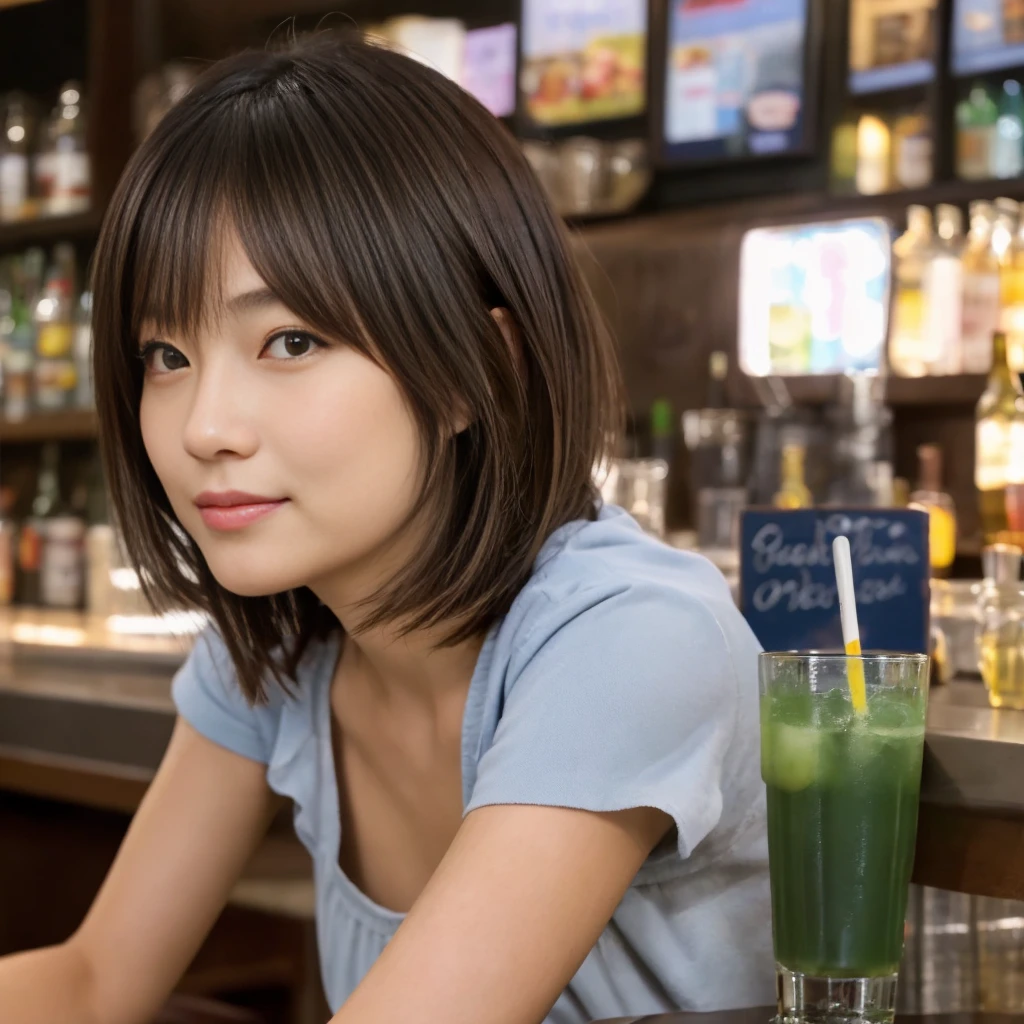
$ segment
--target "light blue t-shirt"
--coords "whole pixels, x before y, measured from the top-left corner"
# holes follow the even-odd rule
[[[547,1018],[547,1024],[576,1024],[598,1018],[681,1010],[702,1011],[772,1003],[775,970],[771,950],[764,791],[759,774],[757,641],[734,605],[724,577],[703,557],[671,549],[646,535],[623,510],[605,505],[595,522],[570,522],[550,536],[509,613],[489,630],[470,684],[461,735],[464,810],[497,804],[551,805],[603,812],[643,806],[660,808],[674,819],[677,834],[645,863],[590,954]],[[294,800],[296,832],[314,859],[320,963],[329,1004],[336,1012],[376,960],[404,917],[371,902],[339,869],[340,819],[331,738],[329,689],[339,650],[338,639],[313,644],[302,661],[295,698],[275,688],[268,705],[250,709],[236,685],[230,659],[216,634],[206,633],[173,683],[178,710],[202,735],[239,754],[266,764],[269,786]]]

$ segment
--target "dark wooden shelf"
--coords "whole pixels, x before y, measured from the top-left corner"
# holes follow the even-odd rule
[[[40,244],[47,244],[60,241],[87,238],[98,234],[103,214],[98,210],[90,210],[82,213],[65,216],[50,216],[11,222],[0,223],[0,251],[8,251]]]
[[[893,407],[944,405],[966,407],[974,407],[984,389],[987,377],[981,374],[969,374],[914,378],[888,377],[886,388],[886,402]],[[837,395],[837,375],[780,377],[795,405],[823,405],[835,402]],[[750,377],[737,373],[729,381],[729,402],[742,408],[761,405]]]
[[[890,377],[887,382],[887,400],[891,406],[954,405],[971,406],[976,404],[986,386],[987,376],[982,374],[955,375],[914,378]]]
[[[95,412],[91,410],[73,410],[64,412],[34,414],[24,420],[13,422],[0,419],[0,443],[30,443],[34,442],[91,439],[97,436],[98,424]]]

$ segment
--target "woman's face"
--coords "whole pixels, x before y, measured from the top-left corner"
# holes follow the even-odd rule
[[[350,345],[315,334],[272,295],[232,233],[223,248],[223,307],[196,338],[161,336],[145,323],[139,337],[146,364],[140,416],[146,451],[180,522],[197,543],[217,581],[228,590],[243,596],[268,595],[306,584],[323,595],[341,584],[334,597],[379,584],[382,566],[396,559],[396,541],[419,493],[421,479],[418,429],[394,379]]]

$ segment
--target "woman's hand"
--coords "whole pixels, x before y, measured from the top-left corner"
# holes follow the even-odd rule
[[[491,806],[473,811],[465,820],[442,863],[388,947],[330,1024],[537,1024],[542,1021],[597,940],[647,856],[671,827],[671,819],[659,810],[644,808],[604,814],[541,806]]]

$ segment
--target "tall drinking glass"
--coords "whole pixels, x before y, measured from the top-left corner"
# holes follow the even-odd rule
[[[928,658],[920,654],[882,654],[854,657],[808,653],[764,653],[760,657],[762,777],[766,783],[772,917],[779,1019],[785,1023],[845,1020],[891,1022],[894,1018],[898,964],[902,956],[905,912],[915,844],[928,684]],[[851,704],[847,671],[851,661],[860,660],[866,682],[867,710],[859,714]]]

